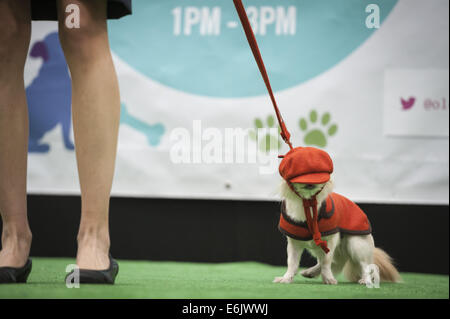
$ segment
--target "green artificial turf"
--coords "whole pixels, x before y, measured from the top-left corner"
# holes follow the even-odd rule
[[[286,267],[278,267],[252,262],[212,264],[169,262],[119,261],[120,271],[114,286],[96,285],[83,285],[79,288],[66,288],[64,281],[66,266],[75,262],[71,259],[33,258],[33,270],[29,278],[28,284],[18,284],[0,285],[0,298],[180,298],[184,299],[211,298],[222,298],[226,299],[235,298],[280,298],[285,299],[296,298],[449,298],[449,276],[408,273],[402,273],[403,284],[381,283],[380,288],[369,288],[354,283],[346,282],[342,276],[337,277],[339,284],[334,286],[323,285],[320,278],[308,279],[297,276],[292,284],[280,284],[272,283],[273,278],[284,273]]]

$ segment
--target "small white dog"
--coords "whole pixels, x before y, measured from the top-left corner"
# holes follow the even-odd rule
[[[350,281],[366,284],[372,283],[373,263],[379,270],[379,278],[383,281],[400,282],[400,275],[393,265],[390,257],[382,250],[374,246],[374,240],[371,234],[371,226],[366,216],[357,205],[344,197],[333,192],[333,182],[329,175],[333,172],[331,159],[326,152],[312,148],[296,148],[287,154],[280,165],[280,173],[284,179],[281,186],[280,194],[283,201],[283,205],[279,228],[287,237],[287,272],[281,277],[276,277],[273,282],[282,283],[291,283],[299,268],[300,259],[304,249],[308,250],[318,261],[316,265],[301,272],[302,276],[312,278],[321,275],[324,284],[337,284],[336,275],[342,271]],[[306,210],[312,217],[304,215]],[[311,203],[317,205],[314,210]],[[300,183],[307,179],[308,183]],[[321,179],[326,182],[318,183]]]

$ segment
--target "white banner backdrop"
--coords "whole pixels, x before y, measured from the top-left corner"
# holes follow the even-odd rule
[[[295,146],[313,146],[325,149],[334,159],[336,191],[358,202],[444,204],[449,202],[448,80],[449,58],[449,29],[448,0],[357,1],[339,2],[333,1],[249,0],[244,1],[256,32],[279,105]],[[272,127],[273,110],[231,1],[212,0],[135,1],[133,15],[109,24],[112,51],[120,83],[122,111],[116,171],[112,194],[118,196],[262,200],[275,200],[280,178],[276,170],[279,159],[250,138],[242,151],[229,141],[228,130],[239,128]],[[51,59],[59,57],[60,49],[55,41],[56,22],[34,22],[29,57],[26,65],[25,76],[30,108],[30,143],[28,185],[29,193],[56,194],[79,194],[72,131],[66,128],[70,109],[68,78],[61,60],[61,69],[46,76],[46,61],[40,43],[44,43]],[[180,154],[179,145],[184,145],[185,157],[190,163],[177,163],[175,156]],[[367,5],[378,4],[381,24],[379,28],[367,28],[375,23],[377,10]],[[244,162],[227,162],[230,156],[244,156]],[[272,150],[284,154],[289,149],[281,143],[281,148]],[[189,133],[183,144],[179,141],[184,131]],[[256,162],[247,157],[256,151]],[[411,77],[430,79],[410,81]],[[58,112],[51,108],[57,104]],[[54,96],[56,90],[62,97]]]

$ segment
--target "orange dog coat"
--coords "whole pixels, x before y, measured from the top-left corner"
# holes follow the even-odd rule
[[[371,234],[371,225],[366,215],[355,203],[343,196],[336,193],[331,193],[326,200],[321,206],[318,216],[318,225],[321,236],[331,235],[338,232],[353,235],[362,235]],[[309,230],[307,222],[298,222],[291,219],[285,212],[285,203],[283,203],[278,229],[285,235],[294,239],[305,241],[313,240],[313,236]]]

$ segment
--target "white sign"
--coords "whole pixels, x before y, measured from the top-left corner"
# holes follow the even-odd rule
[[[333,159],[336,191],[357,202],[376,203],[449,204],[448,82],[449,56],[449,0],[384,0],[309,1],[287,0],[245,0],[246,7],[257,37],[280,109],[290,133],[293,146],[317,146],[328,152]],[[195,8],[184,0],[156,1],[135,1],[132,15],[108,24],[110,44],[119,80],[121,100],[121,116],[115,176],[112,191],[114,196],[248,200],[277,200],[276,191],[281,179],[276,169],[279,161],[275,153],[284,154],[289,150],[278,136],[273,108],[231,0],[195,0]],[[25,82],[30,112],[30,128],[28,188],[30,193],[79,195],[80,191],[71,128],[70,78],[58,40],[56,22],[33,22],[33,31],[25,73]],[[380,21],[379,27],[367,28],[366,19],[372,14],[365,9],[375,3]],[[378,25],[378,17],[369,19]]]

